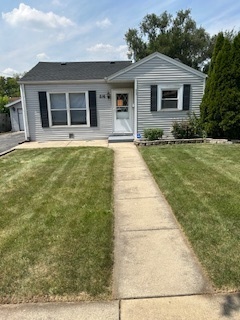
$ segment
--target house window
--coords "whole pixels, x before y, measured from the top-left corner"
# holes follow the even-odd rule
[[[88,113],[86,93],[49,93],[49,102],[51,125],[54,126],[60,126],[65,125],[69,126],[78,125],[88,125]]]
[[[161,109],[166,109],[171,108],[176,109],[178,106],[178,90],[162,90],[162,94]]]
[[[159,86],[158,89],[159,93],[158,110],[182,110],[183,90],[183,86],[175,87],[165,87]]]
[[[70,117],[71,121],[71,125],[78,125],[87,124],[87,113],[86,102],[85,93],[70,93],[69,96]]]
[[[52,120],[52,125],[67,125],[67,109],[66,98],[65,94],[51,94],[50,97],[51,110]]]

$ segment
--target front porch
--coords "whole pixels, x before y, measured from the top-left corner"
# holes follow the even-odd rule
[[[133,137],[135,136],[131,133],[117,133],[110,135],[108,138],[108,143],[112,143],[125,142],[133,142],[135,138]]]

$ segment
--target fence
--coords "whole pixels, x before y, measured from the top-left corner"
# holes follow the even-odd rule
[[[4,113],[0,113],[0,133],[3,132],[11,131],[11,124],[10,117],[9,115]]]

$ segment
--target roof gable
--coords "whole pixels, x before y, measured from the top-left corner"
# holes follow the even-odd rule
[[[111,75],[127,67],[132,64],[131,61],[102,61],[98,62],[67,62],[63,63],[59,62],[40,62],[20,79],[20,83],[28,82],[57,81],[67,81],[90,80],[102,80]]]
[[[156,57],[166,62],[176,66],[179,68],[184,70],[201,78],[205,79],[207,76],[207,75],[180,62],[165,55],[158,52],[156,52],[148,56],[129,66],[122,70],[120,70],[114,74],[113,74],[108,77],[108,81],[114,80],[121,75],[135,69],[136,68],[149,61],[156,58]]]
[[[21,103],[21,98],[17,97],[19,98],[15,98],[15,100],[11,102],[9,102],[9,103],[4,106],[6,107],[8,107],[6,108],[14,106],[20,103]]]

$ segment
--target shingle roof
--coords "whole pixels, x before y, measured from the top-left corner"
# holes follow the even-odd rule
[[[114,62],[107,61],[102,62],[67,62],[63,63],[59,62],[40,62],[20,79],[20,82],[29,81],[50,81],[73,80],[99,80],[109,76],[131,65],[131,61],[112,61]]]

